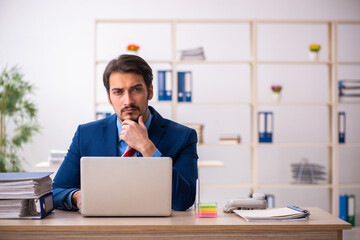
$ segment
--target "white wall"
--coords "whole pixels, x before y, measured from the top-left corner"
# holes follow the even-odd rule
[[[360,20],[360,0],[346,0],[342,1],[334,0],[238,0],[181,0],[177,1],[157,0],[150,1],[142,0],[108,0],[104,1],[66,0],[57,1],[35,0],[0,0],[0,68],[17,64],[22,70],[26,78],[37,86],[36,96],[35,100],[39,108],[39,120],[42,127],[42,132],[34,137],[33,142],[25,147],[24,156],[28,162],[25,166],[26,170],[35,170],[33,166],[39,162],[47,160],[50,149],[67,149],[78,124],[93,120],[94,106],[93,91],[94,23],[94,19],[134,19],[141,18],[170,19],[175,18],[226,19],[230,18],[243,19],[289,19]]]

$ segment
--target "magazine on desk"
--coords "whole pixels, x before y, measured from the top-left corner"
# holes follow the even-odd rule
[[[302,209],[298,207],[292,206],[286,206],[288,207],[278,208],[272,208],[256,210],[234,210],[235,213],[241,217],[248,221],[272,221],[287,220],[285,221],[294,220],[307,220],[309,217],[310,213],[308,210]]]

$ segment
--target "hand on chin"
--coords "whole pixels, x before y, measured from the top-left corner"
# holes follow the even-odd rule
[[[132,115],[126,114],[124,117],[123,115],[121,119],[120,119],[122,123],[126,120],[131,120],[136,122],[137,124],[138,122],[139,115],[131,114]]]

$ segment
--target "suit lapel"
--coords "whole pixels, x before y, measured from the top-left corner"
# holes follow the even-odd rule
[[[117,156],[117,149],[118,133],[116,125],[117,115],[113,114],[114,115],[107,120],[102,127],[102,134],[104,146],[103,145],[105,157],[106,156]]]
[[[153,108],[150,105],[149,108],[153,116],[151,123],[148,130],[148,134],[150,139],[156,147],[159,143],[161,139],[165,132],[165,122],[161,115]]]

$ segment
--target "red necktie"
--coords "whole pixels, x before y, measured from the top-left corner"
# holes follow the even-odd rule
[[[122,157],[134,157],[136,152],[136,149],[132,148],[128,146],[126,149],[126,150]]]

